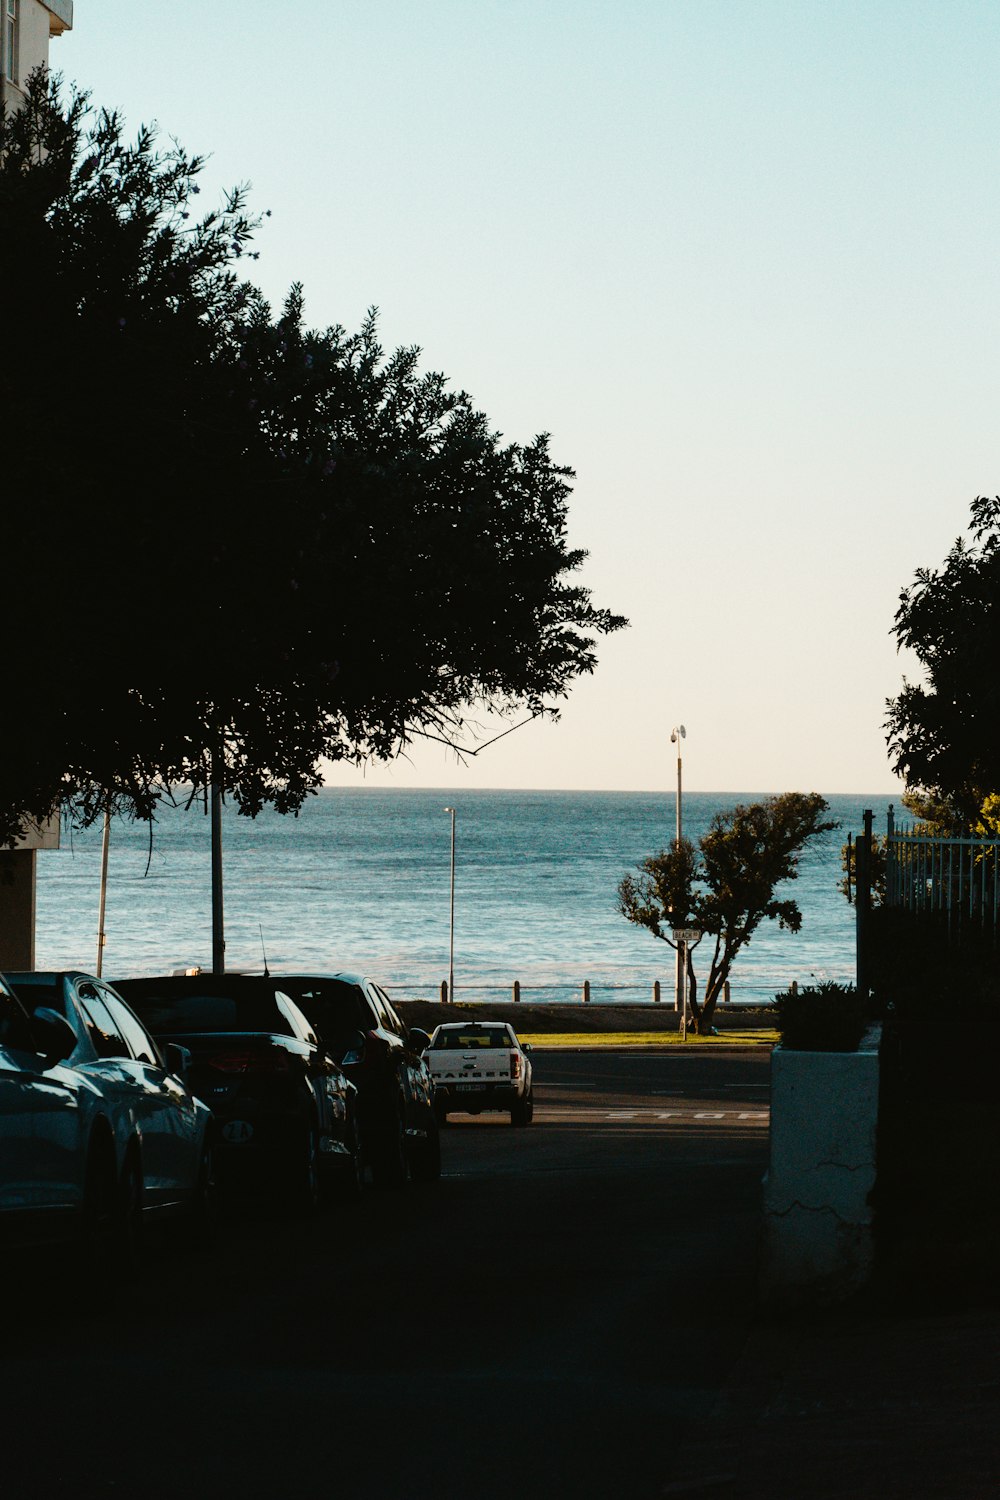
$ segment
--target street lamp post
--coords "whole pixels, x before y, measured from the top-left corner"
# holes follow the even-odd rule
[[[448,806],[443,810],[450,814],[451,822],[450,869],[450,923],[448,1001],[454,1002],[454,918],[455,896],[455,851],[456,811],[454,807]]]
[[[670,736],[671,743],[676,745],[676,771],[677,779],[676,802],[676,849],[679,857],[682,834],[682,770],[681,741],[687,736],[684,725],[674,726]],[[682,1022],[686,1017],[686,979],[685,944],[679,942],[676,955],[675,978],[675,1011],[682,1016]]]

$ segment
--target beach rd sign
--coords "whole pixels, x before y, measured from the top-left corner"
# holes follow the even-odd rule
[[[679,943],[691,944],[699,941],[702,936],[701,930],[690,928],[679,928],[672,930],[672,935],[675,941]]]

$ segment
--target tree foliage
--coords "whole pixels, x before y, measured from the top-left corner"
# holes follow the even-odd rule
[[[899,645],[914,651],[924,671],[924,683],[904,683],[901,693],[887,703],[888,742],[895,769],[924,803],[937,810],[936,822],[951,823],[950,832],[967,832],[979,814],[985,798],[1000,786],[1000,677],[996,665],[1000,657],[1000,497],[978,497],[971,507],[970,537],[957,539],[941,569],[919,569],[914,584],[902,591],[893,629]]]
[[[692,946],[686,950],[692,1013],[697,1031],[706,1034],[735,960],[763,921],[777,921],[780,926],[797,933],[802,920],[798,904],[777,891],[783,883],[796,878],[800,853],[813,838],[838,826],[823,817],[829,806],[819,794],[785,793],[717,813],[697,846],[687,839],[674,840],[671,847],[641,862],[637,875],[626,874],[618,887],[618,909],[624,917],[676,948],[670,933],[677,928],[696,928],[710,940],[710,957],[702,1001],[698,1000]]]
[[[165,789],[183,783],[196,791],[219,776],[243,811],[293,810],[319,782],[319,759],[391,758],[417,735],[434,735],[460,748],[471,712],[553,713],[575,677],[595,667],[595,638],[626,623],[591,603],[589,592],[571,579],[586,555],[567,546],[567,505],[573,472],[553,461],[545,435],[525,445],[505,443],[466,393],[452,390],[442,374],[421,372],[416,347],[384,355],[373,311],[358,332],[308,328],[297,286],[277,314],[240,274],[256,226],[238,189],[214,212],[195,213],[203,160],[175,145],[161,152],[151,128],[126,141],[122,120],[75,95],[64,106],[58,85],[36,74],[23,110],[0,119],[0,278],[19,294],[7,303],[0,404],[9,425],[5,446],[7,619],[17,622],[17,647],[0,661],[0,690],[15,709],[19,733],[7,736],[0,790],[0,845],[15,832],[21,816],[68,804],[85,823],[107,805],[148,816]]]

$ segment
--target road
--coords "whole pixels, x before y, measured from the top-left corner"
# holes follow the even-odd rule
[[[65,1253],[22,1293],[6,1283],[2,1374],[4,1490],[20,1500],[56,1494],[221,1497],[321,1493],[349,1500],[503,1500],[617,1495],[633,1500],[682,1492],[685,1441],[695,1431],[702,1446],[717,1395],[743,1345],[751,1317],[760,1183],[766,1162],[769,1061],[766,1049],[705,1052],[535,1052],[536,1110],[533,1126],[515,1131],[503,1116],[456,1117],[443,1134],[443,1180],[395,1194],[370,1192],[362,1203],[306,1224],[259,1212],[225,1218],[210,1254],[155,1244],[133,1286],[110,1305]]]

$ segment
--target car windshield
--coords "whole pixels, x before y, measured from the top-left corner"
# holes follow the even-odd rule
[[[55,982],[47,976],[24,975],[17,978],[15,992],[29,1011],[33,1012],[41,1007],[49,1007],[55,1009],[61,1014],[66,1014],[65,994],[62,984]]]
[[[294,981],[282,976],[277,980],[291,996],[320,1035],[331,1043],[356,1030],[366,1031],[372,1028],[373,1020],[359,988],[355,985],[341,980],[309,981]]]
[[[267,1033],[288,1036],[296,1036],[293,1026],[276,1001],[273,992],[259,990],[223,995],[187,988],[184,992],[148,989],[123,982],[116,986],[131,1007],[154,1035],[159,1037],[208,1033]]]
[[[435,1049],[472,1050],[479,1048],[510,1048],[513,1044],[510,1034],[504,1027],[493,1028],[446,1030],[441,1031],[432,1044]]]

